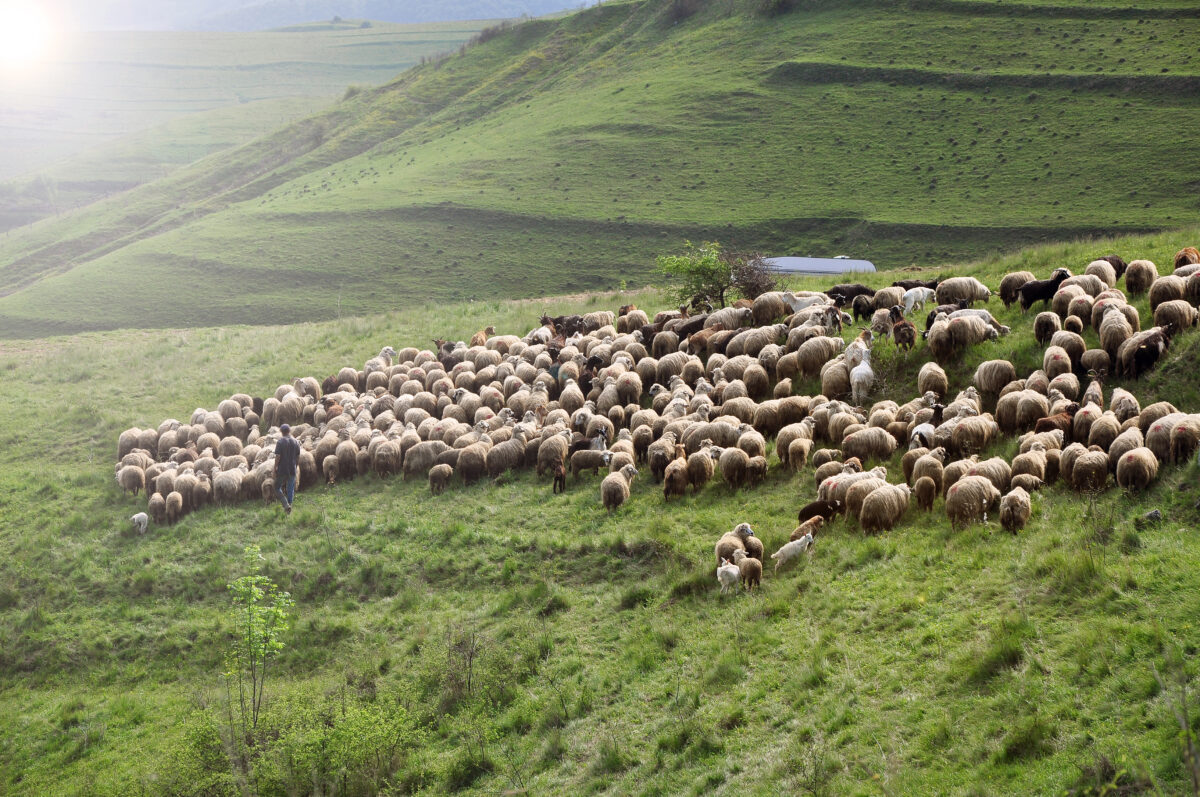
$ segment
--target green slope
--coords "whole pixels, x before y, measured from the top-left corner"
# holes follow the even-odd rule
[[[884,267],[949,262],[1040,240],[1171,227],[1195,216],[1197,90],[1195,10],[1164,4],[1002,4],[983,14],[975,3],[799,3],[788,13],[766,17],[757,3],[647,2],[605,4],[558,20],[529,21],[446,60],[416,68],[386,87],[350,98],[325,114],[114,201],[9,237],[0,247],[0,334],[15,336],[124,326],[283,321],[297,308],[313,319],[408,304],[424,292],[460,298],[561,292],[645,281],[655,255],[687,238],[718,237],[728,244],[778,253],[847,254],[871,258]],[[78,308],[103,295],[104,306],[81,320]],[[202,296],[164,287],[204,282]]]
[[[797,507],[814,496],[811,468],[797,475],[773,469],[762,488],[733,494],[721,483],[668,505],[648,479],[638,479],[629,504],[609,517],[598,504],[598,481],[586,478],[556,497],[528,471],[431,499],[424,484],[367,477],[302,493],[290,518],[256,504],[204,510],[140,538],[124,526],[145,500],[120,497],[110,467],[119,431],[189,414],[238,390],[263,395],[300,374],[322,375],[372,356],[383,344],[420,345],[434,337],[461,338],[490,322],[502,333],[527,331],[539,313],[666,303],[649,292],[515,302],[435,303],[382,315],[291,326],[106,332],[5,344],[0,360],[7,386],[0,410],[10,421],[0,436],[0,691],[0,791],[13,794],[230,794],[220,674],[230,635],[226,583],[242,573],[241,550],[250,541],[262,545],[268,575],[294,594],[295,623],[269,687],[265,717],[279,767],[261,771],[260,794],[314,793],[314,779],[328,779],[326,793],[417,792],[812,794],[1058,794],[1070,789],[1185,792],[1189,782],[1168,685],[1178,672],[1195,692],[1199,543],[1194,532],[1197,469],[1167,467],[1147,494],[1129,498],[1112,489],[1092,500],[1055,486],[1039,494],[1030,528],[1013,538],[992,524],[953,533],[940,513],[911,512],[895,532],[869,539],[842,521],[821,537],[811,561],[767,578],[759,595],[718,596],[710,558],[714,538],[738,521],[749,520],[772,549],[787,538]],[[1159,235],[1057,244],[963,267],[994,287],[1007,270],[1078,266],[1109,252],[1162,262],[1200,235],[1195,226]],[[1190,411],[1200,407],[1195,361],[1200,334],[1183,334],[1148,380],[1127,385],[1144,403],[1165,398]],[[972,349],[949,369],[954,391],[965,387],[978,361],[1010,356],[1024,374],[1042,362],[1027,317],[991,305],[1013,335]],[[927,351],[921,343],[907,359],[877,348],[882,397],[908,400]],[[395,753],[368,761],[349,752],[380,752],[378,727],[363,725],[345,737],[347,715],[391,717],[384,730],[419,733]],[[473,631],[481,647],[470,692],[464,686],[460,642]],[[1165,511],[1164,523],[1138,532],[1132,519],[1154,507]],[[1015,443],[1004,439],[990,452],[1011,456]]]

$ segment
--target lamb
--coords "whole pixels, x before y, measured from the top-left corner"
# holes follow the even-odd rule
[[[905,484],[898,485],[886,485],[873,490],[864,500],[859,517],[859,522],[865,533],[870,534],[892,529],[900,520],[908,508],[911,489]]]
[[[685,496],[689,482],[688,477],[688,465],[686,457],[682,456],[683,446],[677,445],[680,455],[670,462],[665,471],[663,483],[664,500],[669,501],[672,496]]]
[[[932,478],[928,476],[923,476],[918,478],[913,486],[913,492],[916,497],[918,507],[923,511],[931,511],[939,491]]]
[[[566,472],[565,467],[560,462],[554,466],[552,491],[554,494],[565,493],[566,489]]]
[[[1126,289],[1132,295],[1138,295],[1146,292],[1158,278],[1158,272],[1154,263],[1148,260],[1139,259],[1131,261],[1128,265],[1125,276]]]
[[[431,494],[435,495],[439,495],[443,492],[453,476],[453,468],[449,465],[444,463],[435,465],[429,469],[428,476],[429,485]]]
[[[1001,493],[986,477],[974,475],[968,475],[955,482],[948,490],[946,496],[946,514],[955,530],[979,520],[986,522],[988,511],[1001,499]]]
[[[1037,276],[1028,271],[1019,271],[1006,274],[1002,279],[998,289],[998,293],[1006,309],[1019,300],[1019,289],[1028,282],[1035,281]]]
[[[745,551],[738,550],[733,553],[733,560],[739,568],[742,585],[746,590],[751,591],[757,586],[761,586],[762,564],[761,560],[749,557]]]
[[[818,533],[824,527],[825,519],[821,516],[817,515],[810,518],[800,524],[791,533],[789,537],[789,541],[795,541],[807,535],[815,539]]]
[[[949,392],[948,378],[945,371],[935,362],[926,362],[918,372],[917,391],[922,395],[928,392],[934,392],[938,398],[944,398]]]
[[[799,556],[800,554],[808,552],[811,556],[811,546],[813,545],[814,539],[811,534],[806,534],[799,538],[788,542],[778,549],[775,553],[771,555],[771,558],[777,560],[774,571],[777,575],[780,566]]]
[[[621,506],[629,497],[631,483],[638,473],[637,469],[632,465],[627,465],[619,471],[606,476],[601,485],[601,496],[602,504],[610,513]]]
[[[1018,298],[1021,309],[1026,312],[1037,302],[1047,303],[1058,291],[1063,283],[1072,277],[1068,269],[1059,268],[1052,273],[1049,279],[1028,281],[1018,288]]]
[[[182,495],[176,491],[172,491],[167,495],[165,504],[166,508],[166,520],[169,525],[173,525],[184,515],[183,500]]]
[[[1015,534],[1027,524],[1031,513],[1030,495],[1023,489],[1018,486],[1002,497],[1000,507],[1000,518],[1001,526],[1006,530]]]
[[[717,569],[717,577],[721,594],[724,594],[738,583],[741,571],[737,565],[730,563],[729,559],[722,558]]]
[[[972,277],[952,277],[939,283],[935,293],[937,304],[952,304],[962,301],[972,302],[979,301],[989,301],[991,294],[990,290],[980,281]]]
[[[133,515],[130,519],[133,529],[140,534],[144,534],[147,530],[149,519],[147,512],[140,512]]]
[[[821,518],[824,523],[831,523],[837,515],[842,513],[842,502],[837,500],[815,500],[801,507],[798,513],[798,522],[802,525],[815,518]]]
[[[892,338],[894,343],[898,349],[903,349],[906,353],[910,352],[915,345],[917,335],[916,328],[910,321],[904,320],[894,324],[892,328]]]
[[[166,504],[165,497],[158,493],[152,493],[149,498],[147,511],[156,524],[160,525],[166,522]]]
[[[996,395],[1010,382],[1017,378],[1015,367],[1008,360],[989,360],[980,364],[974,373],[973,382],[981,393]]]

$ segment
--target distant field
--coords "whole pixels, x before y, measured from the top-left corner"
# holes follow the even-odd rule
[[[1042,241],[1172,228],[1195,217],[1196,174],[1200,171],[1200,31],[1190,10],[1169,5],[1131,6],[988,4],[942,0],[911,4],[815,2],[771,18],[749,1],[682,14],[674,3],[652,1],[609,4],[559,19],[528,21],[448,59],[418,67],[378,90],[361,93],[256,144],[216,157],[123,197],[0,239],[0,335],[15,336],[148,324],[279,322],[297,305],[316,318],[384,310],[423,297],[517,296],[646,283],[656,255],[701,237],[774,254],[851,254],[889,268],[957,262]],[[180,280],[207,285],[199,297],[160,287]],[[74,311],[99,294],[112,299],[85,317]]]
[[[380,85],[425,58],[454,50],[488,23],[476,21],[411,25],[385,23],[299,26],[283,31],[249,33],[155,32],[99,32],[79,34],[63,57],[36,75],[25,76],[20,84],[0,83],[0,128],[6,142],[0,160],[0,185],[0,230],[85,204],[99,196],[153,179],[200,157],[243,142],[311,114],[343,94],[349,85]]]

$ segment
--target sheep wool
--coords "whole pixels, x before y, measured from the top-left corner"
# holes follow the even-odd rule
[[[1031,514],[1031,504],[1029,494],[1022,488],[1016,487],[1002,497],[1000,507],[1000,518],[1001,526],[1006,530],[1014,534],[1019,530],[1025,527]]]

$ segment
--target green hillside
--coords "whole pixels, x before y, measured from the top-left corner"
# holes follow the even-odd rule
[[[293,594],[294,624],[268,687],[260,794],[477,793],[586,794],[1015,794],[1184,793],[1191,783],[1174,712],[1184,699],[1194,719],[1197,637],[1196,465],[1166,469],[1144,495],[1078,496],[1059,484],[1037,495],[1031,526],[1015,537],[991,523],[952,533],[938,504],[932,516],[912,509],[896,531],[870,539],[842,520],[820,537],[812,560],[766,578],[761,593],[720,596],[712,571],[712,543],[736,522],[750,521],[772,551],[793,528],[796,509],[815,495],[811,467],[796,475],[774,467],[760,488],[733,494],[720,482],[668,505],[648,478],[638,477],[630,502],[610,517],[598,504],[598,479],[582,478],[559,497],[527,471],[432,498],[423,483],[367,477],[302,493],[291,517],[255,503],[202,511],[138,537],[125,521],[145,501],[121,496],[111,477],[117,433],[212,406],[233,392],[267,394],[294,377],[360,364],[385,344],[422,346],[433,337],[464,338],[489,322],[501,333],[525,333],[540,312],[666,305],[664,295],[598,293],[575,299],[434,303],[380,315],[298,325],[103,332],[7,343],[0,355],[6,428],[0,438],[0,670],[0,791],[12,794],[232,794],[225,735],[224,661],[232,637],[226,584],[246,572],[240,553],[249,542],[262,546],[266,574]],[[1107,252],[1162,262],[1200,237],[1196,226],[1163,234],[1055,244],[961,267],[994,287],[1008,270],[1079,266]],[[1188,411],[1200,408],[1195,362],[1200,336],[1189,330],[1148,378],[1128,386],[1144,404],[1167,398]],[[1010,356],[1024,375],[1042,363],[1027,317],[990,303],[1013,335],[972,348],[948,369],[957,392],[981,360]],[[909,399],[927,351],[921,342],[907,359],[877,346],[880,398]],[[1138,530],[1132,519],[1155,507],[1165,512],[1163,523]],[[990,452],[1011,456],[1016,444],[1006,438]],[[468,688],[464,650],[475,650]]]
[[[404,25],[356,21],[339,24],[293,26],[287,30],[240,33],[144,31],[79,33],[66,42],[57,59],[38,70],[0,83],[0,102],[4,103],[5,146],[0,159],[0,231],[88,205],[93,201],[155,179],[210,154],[250,141],[329,106],[354,85],[378,85],[425,59],[453,51],[489,24],[485,21]]]
[[[1194,6],[1164,2],[1125,3],[813,2],[648,0],[616,3],[493,32],[458,56],[416,67],[381,89],[361,92],[318,116],[112,200],[8,236],[0,245],[0,334],[10,337],[121,327],[285,322],[408,307],[421,298],[476,299],[584,291],[645,283],[654,255],[690,239],[711,238],[770,253],[855,255],[888,267],[955,262],[1040,241],[1175,227],[1195,217],[1200,28]]]

